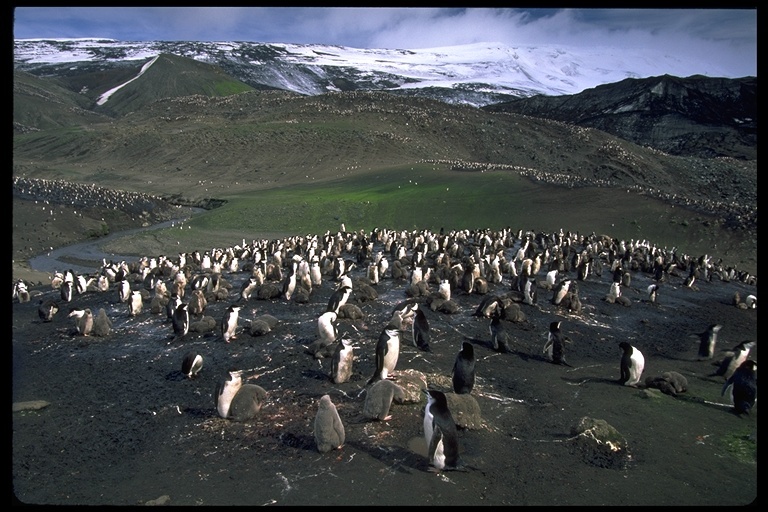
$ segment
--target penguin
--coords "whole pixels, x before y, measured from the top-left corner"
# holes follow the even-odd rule
[[[259,386],[251,384],[242,384],[242,371],[230,370],[228,376],[217,384],[215,395],[217,410],[221,418],[237,421],[245,421],[253,418],[261,409],[266,399],[266,391]]]
[[[72,308],[68,316],[74,319],[77,333],[83,336],[90,336],[93,326],[93,316],[91,310],[87,308],[83,309]]]
[[[644,367],[644,356],[639,350],[631,345],[627,342],[623,341],[619,345],[623,352],[620,364],[620,376],[619,383],[628,386],[636,387],[640,380]]]
[[[167,321],[173,321],[174,314],[179,305],[181,305],[182,301],[181,297],[176,293],[172,293],[166,306],[166,311]]]
[[[350,295],[351,295],[352,289],[350,286],[342,285],[332,294],[327,305],[326,311],[338,313],[340,307],[346,303]]]
[[[61,283],[60,290],[60,296],[62,301],[67,303],[72,301],[73,293],[73,284],[66,280]]]
[[[141,313],[143,306],[143,302],[142,295],[140,290],[136,290],[131,292],[130,300],[128,304],[129,306],[129,312],[130,316],[136,316]]]
[[[732,406],[732,411],[737,415],[748,414],[754,406],[756,402],[757,386],[757,378],[756,374],[757,366],[756,360],[748,359],[743,362],[725,382],[721,391],[722,397],[728,389]]]
[[[534,278],[525,278],[523,285],[523,302],[529,305],[533,305],[537,304],[537,288],[536,283]]]
[[[402,319],[398,313],[394,313],[389,323],[385,326],[380,335],[375,348],[375,372],[369,380],[367,384],[371,384],[378,380],[394,379],[393,373],[398,360],[400,347],[400,328],[402,323]]]
[[[320,348],[336,341],[338,333],[336,322],[339,315],[333,311],[327,311],[318,317],[317,324],[317,333],[320,343]]]
[[[227,309],[222,320],[221,331],[222,336],[225,342],[229,343],[231,339],[236,339],[236,334],[239,312],[242,306],[238,305],[232,304]]]
[[[350,340],[342,338],[338,342],[332,357],[331,372],[331,380],[336,384],[340,384],[349,381],[352,371],[354,356],[354,351]]]
[[[129,282],[125,278],[119,282],[118,287],[118,294],[119,302],[123,303],[128,302],[131,296],[131,287]]]
[[[203,357],[195,352],[187,352],[182,360],[181,371],[187,378],[192,379],[196,378],[203,365]]]
[[[291,298],[296,288],[297,280],[296,269],[297,271],[298,262],[294,260],[288,268],[287,274],[284,278],[282,285],[282,294],[286,301],[290,301]]]
[[[718,334],[722,327],[722,324],[711,324],[704,332],[697,334],[700,339],[700,344],[698,353],[699,359],[710,359],[713,357]]]
[[[204,315],[204,312],[207,306],[207,300],[203,291],[199,289],[193,289],[188,304],[188,310],[190,314],[197,318],[199,318]]]
[[[462,344],[462,348],[456,355],[452,371],[452,385],[453,389],[456,394],[470,394],[475,384],[475,358],[473,345],[465,340]]]
[[[176,338],[177,339],[183,338],[188,333],[190,320],[189,317],[188,305],[185,303],[181,303],[174,311],[172,319],[173,330]]]
[[[495,312],[492,316],[489,328],[491,339],[491,345],[493,349],[499,352],[506,353],[510,351],[507,341],[507,335],[505,331],[500,312]]]
[[[727,381],[735,371],[749,356],[750,350],[756,343],[752,341],[740,343],[730,351],[726,351],[726,356],[720,363],[717,369],[713,375],[718,376],[723,376]]]
[[[552,304],[559,305],[568,292],[571,284],[571,280],[567,279],[557,284],[555,287],[552,299]]]
[[[414,315],[412,326],[413,345],[427,353],[431,350],[429,345],[430,337],[430,326],[427,318],[423,310],[419,306],[417,302],[413,307]]]
[[[401,386],[389,380],[378,380],[367,389],[366,395],[363,407],[363,416],[369,419],[384,421],[389,421],[392,417],[389,413],[393,399],[401,403],[405,398],[405,392]]]
[[[97,314],[94,318],[93,323],[92,334],[101,337],[108,336],[111,331],[112,327],[112,322],[108,317],[104,308],[100,308]]]
[[[437,390],[427,389],[423,391],[427,396],[427,403],[424,411],[423,426],[430,470],[435,472],[459,469],[459,457],[458,436],[455,422],[448,407],[445,394]]]
[[[547,354],[549,361],[555,364],[570,366],[572,366],[566,362],[564,354],[564,344],[567,338],[562,334],[561,327],[561,321],[552,321],[550,325],[546,343],[545,344],[543,352]]]
[[[244,282],[241,288],[240,292],[240,296],[243,301],[248,301],[255,292],[259,285],[258,279],[254,277],[250,277],[248,281]]]
[[[757,299],[756,295],[752,294],[749,294],[745,299],[745,304],[748,310],[749,309],[756,309],[757,305]]]
[[[500,298],[495,295],[485,295],[476,309],[472,316],[490,318],[494,312],[498,311],[503,308],[503,304]]]
[[[318,400],[318,407],[315,418],[313,432],[317,448],[320,453],[326,453],[336,449],[341,449],[345,442],[345,429],[335,405],[331,400],[329,395],[325,394]]]
[[[51,299],[45,300],[40,299],[38,307],[38,315],[41,321],[46,322],[51,322],[56,314],[59,310],[59,306],[55,301]]]
[[[653,283],[655,284],[652,284],[647,287],[648,297],[649,302],[653,304],[657,304],[658,296],[659,285],[657,283]]]
[[[13,293],[14,297],[18,299],[19,303],[24,303],[29,302],[30,298],[30,294],[27,286],[23,279],[18,279],[14,287]]]

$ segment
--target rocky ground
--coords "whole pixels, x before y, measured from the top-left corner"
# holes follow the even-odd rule
[[[438,289],[434,281],[415,297],[407,282],[387,276],[365,294],[363,264],[351,272],[355,285],[351,301],[364,316],[338,320],[339,335],[355,345],[354,371],[349,381],[338,385],[329,380],[330,358],[317,359],[306,351],[317,338],[317,321],[337,284],[328,274],[304,301],[279,297],[242,301],[237,338],[226,344],[217,332],[227,305],[240,302],[239,291],[251,271],[222,272],[222,293],[210,295],[204,315],[214,327],[199,325],[181,341],[175,341],[164,311],[153,312],[148,289],[142,313],[132,316],[112,285],[106,292],[88,291],[65,303],[49,282],[32,283],[30,302],[13,301],[12,323],[13,425],[13,493],[21,503],[68,505],[332,505],[745,505],[757,498],[757,406],[750,415],[735,416],[721,392],[724,379],[713,374],[723,350],[757,337],[757,310],[737,306],[757,287],[737,280],[700,279],[691,287],[684,285],[685,274],[673,271],[664,276],[657,304],[649,303],[646,289],[655,280],[649,273],[634,270],[621,289],[627,305],[605,301],[613,276],[607,269],[577,283],[581,309],[574,311],[551,303],[552,291],[540,286],[536,305],[514,302],[522,315],[503,321],[512,351],[502,354],[490,348],[489,319],[473,315],[489,294],[516,300],[508,274],[484,294],[452,291],[453,311],[431,310],[427,298]],[[425,402],[393,404],[389,421],[368,421],[362,414],[368,379],[374,371],[374,345],[397,303],[411,298],[424,306],[431,329],[430,353],[417,349],[405,324],[397,372],[421,372],[430,386],[449,393],[452,362],[465,340],[474,346],[478,377],[472,393],[480,409],[481,425],[458,430],[463,471],[429,472],[421,426]],[[244,371],[246,381],[264,387],[268,399],[255,419],[240,423],[218,417],[214,392],[217,384],[232,368]],[[644,379],[675,370],[687,379],[687,389],[674,398],[657,390],[618,384],[621,341],[628,341],[645,355]],[[585,417],[606,421],[627,441],[618,465],[609,467],[588,456],[577,442],[574,428]],[[319,454],[312,431],[319,398],[329,394],[345,426],[346,442],[341,449]],[[108,336],[79,336],[68,313],[71,308],[104,309],[113,326]],[[542,352],[550,322],[562,320],[568,367],[548,363]],[[712,323],[722,324],[714,360],[698,360],[699,333]],[[196,380],[182,376],[181,359],[190,349],[203,355],[204,366]],[[60,310],[51,323],[37,317],[39,300],[57,300]],[[250,334],[256,318],[267,313],[278,321],[269,333]],[[517,246],[504,248],[506,259],[513,261]],[[143,290],[144,281],[133,277],[132,289]],[[559,277],[576,279],[575,271]],[[757,361],[757,345],[750,356]]]

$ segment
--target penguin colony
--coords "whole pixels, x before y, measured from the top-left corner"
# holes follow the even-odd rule
[[[400,351],[407,347],[410,353],[453,352],[457,349],[444,328],[435,332],[441,315],[457,314],[455,296],[477,297],[473,321],[487,323],[488,339],[461,340],[453,368],[444,368],[442,372],[452,376],[452,390],[429,387],[422,416],[429,468],[439,471],[461,468],[459,439],[444,393],[472,394],[485,378],[479,353],[515,354],[515,312],[532,316],[541,312],[536,290],[550,294],[549,305],[554,307],[557,315],[540,320],[550,327],[543,353],[536,349],[531,356],[535,360],[573,367],[580,362],[565,360],[565,342],[578,344],[578,336],[569,320],[570,338],[561,332],[562,319],[581,314],[580,281],[604,282],[598,269],[611,268],[609,292],[603,302],[620,304],[630,286],[629,270],[654,276],[654,288],[628,302],[663,307],[664,299],[656,295],[659,285],[689,287],[691,275],[707,282],[736,280],[736,274],[720,262],[697,258],[642,241],[626,242],[602,236],[560,232],[548,234],[506,230],[466,230],[446,232],[379,230],[369,233],[344,231],[276,240],[261,240],[170,257],[145,257],[131,264],[105,261],[95,275],[79,276],[71,271],[53,276],[52,288],[60,290],[59,299],[41,299],[37,305],[40,322],[53,322],[62,302],[71,302],[73,298],[112,291],[111,303],[128,303],[124,315],[141,321],[159,312],[167,325],[165,344],[182,344],[211,332],[216,341],[236,346],[245,335],[268,335],[275,325],[253,313],[255,309],[268,311],[270,302],[280,301],[318,310],[316,335],[321,349],[313,353],[330,383],[343,384],[355,378],[368,392],[358,409],[367,419],[391,421],[391,404],[402,402],[403,390],[397,384]],[[217,370],[221,377],[214,393],[216,414],[225,420],[257,421],[263,408],[269,406],[269,389],[245,382],[249,377],[243,369]],[[756,402],[756,362],[748,358],[755,341],[738,344],[721,363],[715,375],[725,381],[722,394],[731,389],[734,413],[747,415]],[[329,393],[318,394],[314,433],[317,448],[322,453],[343,448],[348,404],[337,406]],[[366,318],[371,330],[365,335],[350,329],[340,330],[367,301],[377,301],[375,286],[386,279],[401,287],[408,299],[386,317]],[[630,342],[616,338],[618,384],[641,388],[645,364],[643,339]],[[182,351],[180,376],[197,383],[207,367],[205,347]],[[69,316],[74,323],[71,335],[91,336],[94,318],[89,308],[71,308]],[[719,325],[711,325],[699,335],[699,357],[709,360],[715,356]],[[218,312],[212,327],[192,331],[190,313],[205,320],[212,305]],[[322,288],[334,290],[321,307],[300,301]],[[14,284],[14,300],[29,301],[24,282]],[[365,350],[368,368],[356,368]],[[159,304],[157,311],[144,305],[155,298]],[[100,308],[101,322],[112,324]],[[355,350],[349,335],[353,333],[359,344]],[[413,342],[403,344],[403,334]],[[366,285],[374,289],[363,294]]]

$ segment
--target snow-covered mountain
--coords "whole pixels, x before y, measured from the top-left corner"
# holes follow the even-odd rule
[[[599,85],[618,82],[624,79],[668,75],[683,77],[695,75],[734,78],[711,64],[641,49],[546,46],[510,46],[493,43],[485,43],[426,49],[362,49],[338,46],[284,43],[164,41],[133,42],[105,39],[16,39],[14,43],[14,63],[16,68],[38,74],[57,74],[110,68],[130,62],[136,64],[148,62],[163,52],[178,55],[219,66],[233,77],[257,88],[275,88],[310,95],[342,90],[382,90],[480,106],[541,94],[551,96],[574,94]]]

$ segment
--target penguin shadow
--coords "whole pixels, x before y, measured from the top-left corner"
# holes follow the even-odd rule
[[[365,441],[359,440],[348,440],[345,445],[364,453],[388,467],[390,472],[410,475],[417,471],[426,471],[429,467],[429,462],[426,456],[417,453],[407,448],[395,445],[381,444],[371,444]],[[363,419],[360,423],[373,423],[377,420],[371,420]]]
[[[464,339],[469,342],[475,347],[485,349],[494,354],[511,355],[516,356],[526,362],[532,357],[528,353],[516,349],[508,342],[508,350],[494,349],[490,341],[488,340],[465,336]]]

